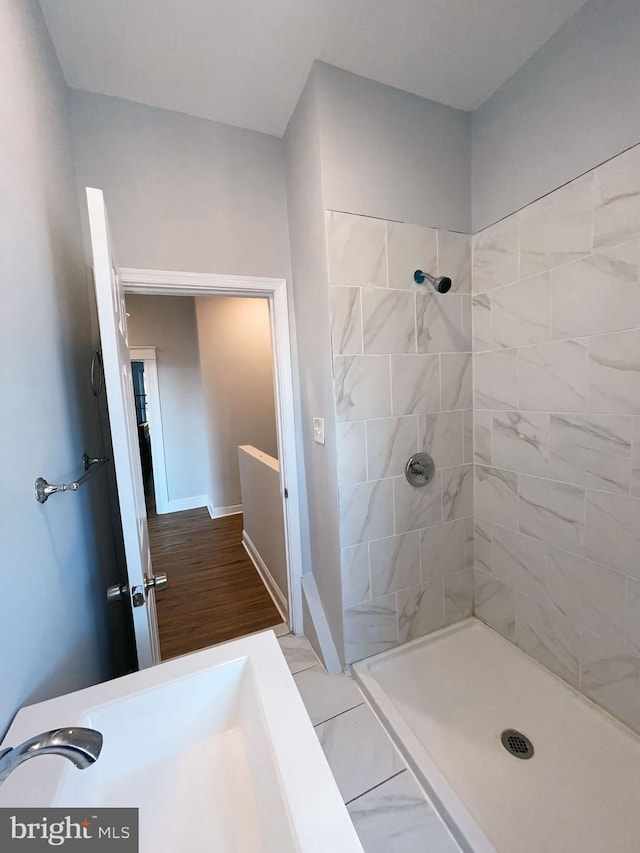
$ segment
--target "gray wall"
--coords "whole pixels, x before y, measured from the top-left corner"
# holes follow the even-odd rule
[[[237,506],[242,503],[237,446],[250,445],[277,459],[278,455],[274,387],[273,358],[268,301],[263,298],[209,296],[195,298],[197,330],[204,401],[205,425],[209,462],[209,500],[212,508]]]
[[[640,68],[638,59],[640,39],[640,6],[636,0],[591,0],[472,116],[473,228],[474,232],[511,213],[637,143],[640,139]]]
[[[156,346],[158,381],[162,418],[168,497],[170,501],[207,495],[209,486],[206,461],[208,457],[203,392],[201,376],[194,297],[144,296],[129,294],[127,298],[129,345],[134,346]]]
[[[314,69],[317,78],[322,154],[322,176],[325,208],[465,232],[469,232],[471,159],[469,114],[375,82],[322,63],[316,62]]]
[[[73,91],[71,95],[76,167],[80,192],[88,185],[104,189],[119,263],[123,266],[246,275],[284,277],[289,276],[289,254],[282,142],[274,137],[105,96]]]
[[[2,212],[0,216],[0,252],[5,290],[0,322],[0,392],[7,412],[2,424],[3,461],[0,518],[3,587],[0,604],[0,735],[21,705],[81,688],[111,676],[104,590],[111,577],[113,554],[109,532],[104,471],[100,473],[78,493],[53,496],[43,507],[33,497],[33,480],[40,474],[55,482],[72,479],[79,474],[82,452],[100,454],[102,447],[96,407],[88,385],[91,344],[87,288],[67,115],[67,91],[36,0],[0,0],[0,113],[3,117],[0,145]]]
[[[284,138],[292,270],[293,299],[298,343],[297,353],[300,384],[302,435],[307,487],[309,549],[314,577],[334,642],[340,651],[343,647],[342,605],[338,516],[338,497],[336,444],[329,321],[328,286],[321,173],[320,133],[316,76],[312,72],[289,123]],[[325,445],[314,444],[312,422],[314,417],[325,417]]]

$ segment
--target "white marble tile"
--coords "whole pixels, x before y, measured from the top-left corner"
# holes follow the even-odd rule
[[[474,571],[474,612],[477,617],[498,632],[511,641],[515,642],[515,596],[513,590],[490,574],[476,567]]]
[[[442,578],[436,578],[431,581],[418,587],[398,592],[398,635],[400,644],[426,635],[444,626],[444,607],[443,584]]]
[[[491,294],[492,308],[492,342],[494,347],[514,347],[545,342],[551,339],[551,274],[546,272],[525,280],[497,289]]]
[[[455,354],[444,353],[440,356],[441,364],[441,410],[469,409],[473,408],[472,379],[472,357],[469,353]]]
[[[474,462],[491,466],[492,464],[492,440],[493,412],[485,410],[481,410],[473,412],[474,428]]]
[[[473,350],[475,352],[485,351],[493,349],[492,330],[492,299],[490,293],[483,293],[474,296],[472,300]]]
[[[562,616],[556,609],[528,598],[518,593],[516,599],[516,641],[518,646],[556,674],[577,688],[579,682],[580,660],[580,633],[569,620]]]
[[[365,699],[355,682],[349,677],[341,674],[332,676],[327,674],[322,666],[318,665],[298,673],[293,677],[312,723],[315,726],[364,703]]]
[[[450,468],[443,468],[441,472],[442,478],[442,518],[444,522],[467,517],[473,515],[473,487],[474,481],[473,466],[469,464]]]
[[[427,801],[411,774],[403,772],[350,803],[348,810],[365,853],[455,853],[459,850],[435,811]]]
[[[627,577],[627,591],[625,609],[625,627],[626,645],[636,653],[640,653],[640,581],[636,579]]]
[[[640,417],[635,417],[633,421],[632,446],[631,473],[631,494],[640,499]]]
[[[491,562],[492,542],[492,524],[484,521],[480,519],[476,519],[474,523],[474,566],[491,574],[492,568]]]
[[[393,415],[399,415],[434,412],[440,410],[440,373],[439,356],[432,354],[391,355],[391,375],[393,406]]]
[[[640,579],[640,500],[631,497],[590,490],[587,495],[586,518],[586,556],[594,561],[620,570]]]
[[[524,410],[574,412],[584,412],[586,408],[588,376],[588,354],[586,341],[570,340],[525,347],[518,350],[519,392],[519,408]]]
[[[438,276],[448,276],[452,281],[452,292],[471,294],[471,235],[443,230],[439,230],[437,235],[438,249]]]
[[[341,545],[345,547],[394,534],[394,514],[392,480],[388,479],[363,483],[340,486],[340,527]]]
[[[473,292],[487,291],[514,281],[520,277],[518,252],[519,248],[519,216],[514,214],[478,233],[473,239]]]
[[[617,644],[613,644],[585,630],[582,641],[582,658],[581,689],[586,695],[636,731],[640,731],[640,658]]]
[[[475,521],[474,517],[464,518],[462,522],[463,526],[464,552],[464,568],[473,569],[474,565],[475,535]]]
[[[421,580],[420,557],[420,534],[418,530],[407,533],[369,542],[372,599],[378,598],[399,590],[417,586]]]
[[[640,235],[640,146],[636,146],[614,158],[596,169],[595,176],[596,193],[594,219],[594,243],[596,247],[617,245],[635,236]]]
[[[491,567],[494,575],[515,590],[541,602],[545,602],[545,586],[547,547],[544,543],[498,525],[493,525],[493,533]]]
[[[493,467],[484,466],[475,464],[475,512],[477,517],[514,529],[518,528],[518,476],[514,473]]]
[[[349,802],[392,776],[405,769],[404,763],[379,722],[367,704],[362,704],[317,726],[315,730],[341,794],[345,802]]]
[[[589,392],[590,410],[597,412],[640,414],[640,329],[624,331],[589,338]]]
[[[631,417],[624,415],[551,415],[551,446],[550,475],[556,479],[607,491],[628,493],[630,484],[632,423]]]
[[[501,351],[477,353],[473,356],[474,364],[474,407],[478,409],[518,409],[518,349],[505,349]]]
[[[419,269],[435,275],[437,260],[437,234],[436,230],[413,224],[394,222],[387,222],[387,231],[389,287],[400,289],[419,290],[425,286],[416,285],[414,281],[414,272]]]
[[[362,315],[364,352],[368,354],[403,353],[416,353],[416,297],[413,293],[377,288],[369,288],[362,291]]]
[[[294,674],[311,667],[320,665],[318,659],[310,644],[305,637],[292,634],[288,634],[278,638],[278,643],[284,656],[291,673]]]
[[[416,293],[417,352],[460,352],[464,350],[463,343],[463,297],[453,293],[441,294],[434,292]]]
[[[410,485],[404,477],[394,478],[393,483],[396,534],[419,529],[436,524],[441,522],[441,482],[440,473],[436,471],[436,476],[428,486],[417,488]]]
[[[334,355],[362,354],[362,322],[361,289],[357,287],[330,286],[331,331],[332,349]]]
[[[568,484],[526,475],[519,475],[519,528],[520,532],[552,545],[580,554],[584,551],[585,523],[585,493],[583,489]]]
[[[546,412],[496,411],[493,415],[493,463],[498,467],[529,474],[541,476],[548,476],[549,462],[549,447],[550,417]]]
[[[560,339],[627,329],[636,326],[640,301],[639,264],[640,255],[640,241],[605,250],[553,271],[553,337]]]
[[[397,631],[397,602],[396,593],[369,601],[344,609],[344,623],[345,653],[346,663],[351,663],[376,654],[394,647],[398,644]]]
[[[334,382],[337,420],[342,421],[391,416],[391,394],[389,358],[384,356],[367,356],[339,356],[334,359]]]
[[[367,480],[366,461],[365,421],[344,421],[336,423],[336,434],[338,469],[338,479],[341,484],[347,484],[361,482]]]
[[[549,601],[579,628],[586,628],[604,638],[622,643],[624,639],[624,623],[626,588],[626,578],[623,574],[588,560],[550,546],[548,552],[547,575],[547,592]]]
[[[341,548],[341,565],[342,587],[343,607],[347,607],[361,603],[371,598],[368,542]]]
[[[419,449],[430,454],[433,458],[437,468],[461,464],[464,462],[464,420],[465,412],[459,410],[421,415],[419,419]]]
[[[446,575],[443,579],[444,605],[445,624],[449,625],[471,616],[473,611],[473,595],[474,589],[473,572],[470,568],[454,574]]]
[[[470,353],[473,349],[473,326],[472,303],[472,297],[469,295],[462,295],[462,351]]]
[[[386,237],[384,220],[332,211],[326,211],[326,218],[329,283],[335,285],[370,285],[387,287]]]
[[[589,173],[530,205],[522,211],[520,222],[520,273],[521,279],[570,262],[590,253],[591,249],[594,191],[593,174]]]
[[[465,568],[465,539],[464,520],[455,520],[430,527],[421,531],[421,546],[422,580],[425,583],[435,578],[461,571]]]
[[[468,409],[463,411],[463,463],[473,463],[474,459],[474,432],[473,409]]]
[[[379,479],[403,474],[407,460],[418,451],[418,417],[414,415],[366,421],[366,430],[367,467],[369,479]]]

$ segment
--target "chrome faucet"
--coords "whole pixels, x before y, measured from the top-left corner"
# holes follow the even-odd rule
[[[86,769],[98,759],[103,745],[103,738],[101,732],[88,728],[77,727],[52,730],[35,736],[14,748],[0,750],[0,786],[14,769],[28,759],[41,755],[53,754],[62,756],[68,759],[79,769]]]

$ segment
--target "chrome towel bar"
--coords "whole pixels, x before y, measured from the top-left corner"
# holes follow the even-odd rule
[[[101,457],[93,458],[84,453],[83,457],[84,473],[74,482],[67,484],[49,484],[46,479],[40,477],[35,480],[35,494],[36,500],[40,503],[45,503],[51,495],[59,492],[72,491],[77,491],[92,475],[97,470],[101,467],[108,461],[108,457]]]

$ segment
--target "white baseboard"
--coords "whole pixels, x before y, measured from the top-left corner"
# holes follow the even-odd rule
[[[304,633],[321,660],[329,674],[336,674],[342,671],[340,656],[336,648],[313,575],[310,571],[302,577]]]
[[[242,513],[243,509],[242,504],[223,507],[214,507],[209,503],[207,498],[206,505],[211,518],[214,519],[236,514]]]
[[[161,507],[156,507],[157,514],[163,514],[177,512],[204,507],[207,507],[208,495],[201,495],[186,498],[169,500]]]
[[[288,608],[288,603],[286,598],[275,581],[248,534],[243,529],[242,543],[248,555],[262,579],[284,622],[289,623]]]

